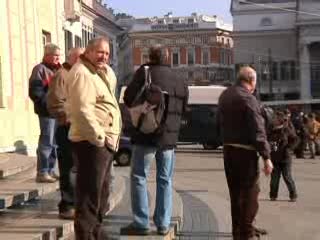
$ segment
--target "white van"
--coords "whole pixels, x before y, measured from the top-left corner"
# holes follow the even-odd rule
[[[216,120],[216,116],[218,101],[221,94],[226,88],[222,86],[189,86],[189,95],[188,108],[182,119],[182,122],[179,137],[179,142],[198,143],[202,144],[205,149],[215,149],[221,145],[221,140],[217,132],[218,128]]]

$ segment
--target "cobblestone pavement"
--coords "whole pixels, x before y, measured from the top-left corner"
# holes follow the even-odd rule
[[[231,224],[230,209],[228,191],[225,179],[222,155],[221,151],[208,151],[202,152],[197,150],[193,152],[188,149],[184,151],[180,149],[177,155],[176,170],[174,183],[175,187],[181,195],[184,203],[184,227],[181,233],[181,239],[188,239],[200,240],[209,239],[231,239]],[[260,206],[259,213],[257,217],[257,226],[266,228],[270,233],[265,239],[280,240],[284,239],[297,240],[320,240],[320,234],[319,222],[320,214],[320,195],[319,191],[320,179],[320,157],[314,160],[306,159],[294,159],[293,172],[296,181],[299,197],[296,203],[289,202],[288,192],[282,179],[281,182],[278,201],[274,202],[269,201],[268,195],[270,179],[261,174],[261,183]]]

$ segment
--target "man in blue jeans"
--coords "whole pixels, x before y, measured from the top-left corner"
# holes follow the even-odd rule
[[[29,96],[32,100],[34,104],[34,112],[39,116],[40,133],[37,151],[37,156],[38,160],[37,165],[37,175],[36,182],[46,182],[51,183],[57,181],[58,175],[54,171],[55,164],[57,155],[56,150],[55,138],[54,138],[56,127],[56,120],[49,115],[47,108],[47,98],[48,86],[54,74],[60,67],[60,48],[53,44],[47,44],[44,49],[44,54],[42,62],[34,67],[29,82]]]
[[[131,174],[131,201],[133,217],[133,222],[129,225],[121,229],[121,234],[126,235],[148,235],[150,232],[149,219],[149,212],[147,188],[147,178],[152,161],[155,157],[157,170],[156,177],[157,185],[155,210],[153,219],[156,226],[158,234],[165,235],[169,232],[169,227],[172,211],[172,178],[174,170],[175,157],[174,148],[176,144],[180,127],[181,117],[187,105],[188,99],[188,88],[186,82],[174,73],[168,64],[168,50],[157,46],[151,48],[149,54],[150,62],[140,67],[136,72],[124,95],[124,101],[127,107],[132,107],[136,94],[145,82],[145,74],[144,67],[148,66],[150,70],[152,84],[157,86],[167,93],[165,116],[159,130],[150,134],[145,134],[135,129],[132,133],[133,150]]]

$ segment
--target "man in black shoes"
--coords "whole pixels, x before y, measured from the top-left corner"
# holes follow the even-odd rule
[[[237,83],[223,92],[219,99],[218,110],[218,119],[220,126],[224,147],[223,149],[225,172],[230,195],[231,205],[232,227],[233,240],[253,240],[258,238],[259,234],[253,224],[256,215],[258,211],[258,195],[260,191],[259,182],[258,154],[264,159],[264,171],[266,175],[270,175],[272,171],[273,167],[270,157],[270,147],[267,138],[263,119],[260,106],[256,98],[252,95],[256,87],[256,73],[251,67],[242,67],[239,72]]]

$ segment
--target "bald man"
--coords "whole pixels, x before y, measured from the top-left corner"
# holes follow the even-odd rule
[[[259,178],[258,159],[260,154],[264,163],[264,171],[266,175],[270,175],[272,171],[273,167],[270,157],[270,149],[265,130],[264,121],[262,117],[259,104],[253,93],[256,87],[256,74],[255,70],[249,67],[242,67],[239,72],[236,84],[224,91],[220,97],[218,107],[218,119],[222,135],[224,150],[224,158],[225,172],[230,195],[231,205],[232,227],[233,240],[249,240],[258,239],[260,232],[253,225],[258,210]]]
[[[57,120],[58,124],[55,137],[58,147],[58,158],[60,177],[60,184],[61,200],[58,206],[59,208],[59,217],[63,219],[73,219],[75,214],[74,205],[74,187],[70,180],[70,176],[71,170],[74,164],[72,156],[71,144],[68,138],[68,134],[70,126],[66,111],[66,78],[69,71],[78,60],[80,56],[84,51],[82,48],[73,48],[69,50],[66,62],[61,66],[63,66],[54,76],[49,86],[47,101],[47,107],[50,114]]]

